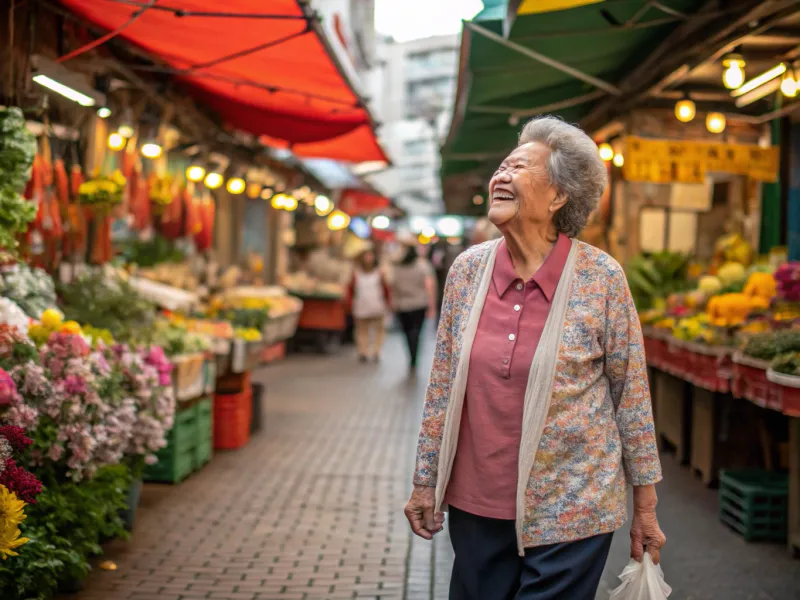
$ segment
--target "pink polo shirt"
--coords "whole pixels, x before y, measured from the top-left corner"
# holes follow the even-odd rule
[[[531,366],[571,245],[570,239],[561,234],[551,253],[529,282],[524,282],[516,275],[505,241],[501,243],[471,352],[465,399],[454,465],[445,497],[445,503],[477,516],[499,519],[515,520],[519,449],[521,439],[524,398]]]

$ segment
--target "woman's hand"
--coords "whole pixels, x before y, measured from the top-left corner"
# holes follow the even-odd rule
[[[435,514],[435,488],[433,487],[415,485],[412,494],[404,511],[412,529],[413,533],[426,540],[431,540],[433,536],[443,529],[444,519],[444,514],[440,512]]]
[[[657,497],[653,485],[634,487],[634,514],[630,531],[631,545],[630,557],[641,563],[645,550],[650,554],[654,564],[658,564],[660,560],[660,550],[666,542],[666,538],[660,528],[656,514]]]

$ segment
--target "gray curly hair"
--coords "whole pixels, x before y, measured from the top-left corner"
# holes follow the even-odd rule
[[[599,155],[597,146],[591,138],[579,128],[553,116],[542,116],[529,121],[523,128],[519,136],[518,146],[533,142],[538,142],[546,146],[550,151],[547,167],[550,183],[559,193],[567,197],[566,204],[554,215],[554,223],[558,231],[571,238],[576,237],[586,225],[591,214],[595,210],[608,182],[606,167]]]

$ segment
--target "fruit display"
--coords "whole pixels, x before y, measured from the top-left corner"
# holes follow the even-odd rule
[[[781,299],[792,302],[800,302],[800,262],[790,262],[782,265],[775,271],[774,276],[777,283],[777,294]]]
[[[64,321],[62,312],[50,307],[43,312],[39,321],[30,324],[27,332],[30,339],[39,347],[47,343],[53,333],[64,333],[76,335],[82,335],[83,331],[81,325],[75,321]]]
[[[772,361],[770,368],[774,371],[782,374],[800,377],[800,352],[791,352],[777,357]]]
[[[747,266],[752,262],[754,254],[752,246],[738,233],[731,233],[720,237],[715,244],[715,260],[721,263],[736,263]]]
[[[166,319],[159,319],[155,325],[155,333],[153,337],[153,343],[161,347],[168,356],[175,356],[185,354],[191,354],[199,352],[208,352],[211,348],[211,342],[208,335],[190,331]]]
[[[713,344],[718,339],[714,329],[711,324],[708,314],[700,314],[678,320],[673,329],[673,336],[678,339],[690,342],[701,342],[709,344]]]
[[[742,349],[745,355],[761,360],[771,360],[780,355],[796,352],[800,352],[800,330],[782,330],[751,336]]]
[[[770,302],[777,294],[777,283],[774,277],[771,273],[759,272],[754,272],[749,275],[743,291],[744,294],[752,297],[761,297]]]
[[[741,263],[733,262],[726,262],[718,270],[716,275],[722,285],[723,289],[729,288],[738,284],[743,284],[747,277],[747,272],[745,268]]]
[[[749,296],[739,293],[730,293],[712,297],[708,302],[706,310],[711,321],[714,325],[725,327],[743,325],[752,312],[769,308],[769,302],[760,296]]]
[[[261,332],[257,329],[253,328],[249,328],[236,327],[234,330],[234,334],[236,338],[241,339],[247,342],[257,342],[262,340],[262,336]]]

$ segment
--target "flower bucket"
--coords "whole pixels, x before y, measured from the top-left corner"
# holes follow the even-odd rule
[[[133,530],[136,512],[141,496],[143,484],[141,479],[137,479],[132,482],[127,495],[127,509],[121,512],[120,516],[124,522],[125,528],[129,532]]]

